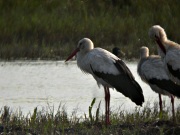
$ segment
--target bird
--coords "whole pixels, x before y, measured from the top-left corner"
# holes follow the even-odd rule
[[[77,66],[84,72],[92,75],[96,81],[98,86],[102,86],[104,87],[105,97],[105,122],[107,126],[111,123],[109,118],[110,112],[109,108],[110,106],[110,93],[109,88],[114,88],[125,96],[131,99],[131,101],[135,103],[137,105],[142,106],[142,105],[144,101],[144,97],[143,92],[141,87],[135,79],[133,75],[129,69],[123,61],[119,58],[110,52],[104,49],[100,48],[94,48],[94,45],[92,41],[88,38],[82,38],[78,43],[77,47],[65,61],[66,62],[76,55],[77,61]]]
[[[179,97],[180,97],[180,85],[178,85],[170,79],[168,75],[165,70],[163,61],[162,61],[160,56],[158,55],[149,55],[149,51],[148,47],[142,46],[140,49],[140,59],[138,63],[137,70],[138,74],[142,80],[144,82],[150,86],[153,91],[159,94],[159,100],[160,114],[162,114],[162,100],[161,95],[166,95],[170,97],[171,98],[172,108],[172,114],[174,122],[175,120],[174,101],[174,96]]]
[[[179,44],[168,39],[165,31],[162,27],[158,25],[153,25],[149,30],[149,35],[151,39],[155,40],[158,46],[158,53],[161,57],[163,62],[164,62],[164,66],[171,80],[180,85],[180,46]]]
[[[118,48],[119,47],[115,47],[112,49],[112,53],[118,57],[120,57],[121,58],[125,56],[125,53]]]

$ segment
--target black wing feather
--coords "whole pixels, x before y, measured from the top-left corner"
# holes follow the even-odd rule
[[[180,78],[180,70],[176,69],[178,70],[174,70],[171,65],[167,64],[168,69],[169,71],[173,76],[178,78],[179,80]]]
[[[120,92],[127,97],[129,97],[132,101],[136,103],[136,105],[140,105],[142,106],[143,101],[144,103],[144,98],[142,90],[139,84],[135,81],[133,76],[129,69],[122,60],[116,60],[116,62],[114,63],[118,70],[119,70],[120,74],[118,75],[106,74],[102,72],[94,71],[91,65],[91,68],[94,74],[100,78],[101,78],[106,82],[108,83],[112,86],[119,92]]]
[[[148,82],[155,85],[164,90],[165,90],[171,94],[174,94],[172,95],[176,96],[180,98],[180,85],[175,84],[173,81],[169,80],[164,80],[166,79],[161,80],[154,78],[147,81],[150,81]]]

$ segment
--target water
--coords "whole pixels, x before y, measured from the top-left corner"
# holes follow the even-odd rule
[[[34,108],[37,107],[39,110],[51,108],[56,112],[59,106],[59,105],[63,106],[70,116],[73,112],[77,112],[77,115],[83,115],[84,113],[88,114],[88,108],[93,98],[96,98],[96,102],[93,111],[95,111],[100,101],[101,101],[101,112],[104,113],[104,92],[103,87],[99,88],[91,75],[86,75],[77,67],[76,62],[72,61],[65,63],[62,61],[30,61],[26,62],[22,61],[18,61],[14,62],[0,62],[0,92],[1,90],[0,99],[0,108],[6,105],[10,107],[14,111],[21,110],[25,114],[32,113]],[[116,90],[110,89],[111,96],[111,100],[110,104],[112,110],[117,111],[115,110],[121,109],[129,111],[135,108],[136,106],[131,100],[125,97],[120,93],[116,92]],[[144,96],[146,101],[144,104],[145,106],[148,101],[151,105],[158,100],[158,95],[151,90],[149,86],[142,82],[136,72],[137,68],[137,62],[126,62],[136,79],[141,86],[143,90]],[[170,98],[163,95],[163,100],[166,100],[166,104],[170,106]],[[176,108],[180,102],[176,98],[175,102]]]

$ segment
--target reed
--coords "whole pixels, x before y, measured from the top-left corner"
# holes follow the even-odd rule
[[[156,103],[152,106],[147,102],[143,108],[137,107],[131,112],[128,112],[120,109],[115,111],[111,111],[111,125],[106,126],[104,120],[104,115],[97,113],[100,107],[100,103],[97,109],[96,114],[92,114],[91,109],[89,113],[90,115],[88,118],[86,115],[77,117],[76,112],[72,112],[72,115],[69,117],[66,111],[65,106],[59,105],[59,109],[55,112],[53,107],[48,106],[47,109],[38,110],[35,108],[32,114],[28,113],[26,117],[21,111],[12,112],[10,108],[6,106],[0,110],[0,133],[3,134],[51,134],[55,135],[62,134],[105,134],[112,134],[117,135],[121,134],[126,135],[154,135],[167,134],[165,135],[180,134],[180,110],[178,107],[176,110],[176,116],[177,122],[175,125],[172,121],[172,117],[170,114],[169,106],[164,108],[163,116],[159,119],[158,103]],[[93,107],[95,101],[94,99],[89,107]]]
[[[148,1],[138,0],[135,1],[131,0],[123,1],[111,0],[97,0],[99,1],[91,0],[75,0],[71,1],[63,0],[34,0],[28,1],[20,0],[16,1],[8,0],[1,0],[0,3],[1,12],[0,23],[0,58],[4,60],[17,59],[23,58],[24,59],[64,59],[76,45],[78,40],[84,37],[90,38],[95,44],[95,46],[99,46],[108,50],[111,51],[112,47],[119,46],[126,54],[127,58],[137,58],[139,53],[137,48],[143,45],[149,46],[151,52],[156,53],[156,48],[150,40],[147,33],[149,28],[154,24],[158,24],[165,28],[169,37],[175,41],[180,43],[178,32],[178,25],[180,21],[180,14],[179,1],[174,1],[168,0],[164,1],[160,0],[152,0]]]

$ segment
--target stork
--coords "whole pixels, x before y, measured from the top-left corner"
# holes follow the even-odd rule
[[[120,58],[125,56],[125,53],[118,48],[119,47],[115,47],[112,49],[112,53],[118,57]]]
[[[140,48],[140,59],[138,65],[137,71],[141,79],[150,86],[152,90],[159,94],[159,98],[160,114],[162,113],[162,101],[161,94],[171,97],[172,109],[173,120],[175,121],[174,101],[174,96],[180,97],[180,86],[174,83],[169,77],[165,70],[163,62],[161,59],[162,58],[158,55],[153,55],[149,56],[149,50],[148,48],[143,46],[143,47]]]
[[[77,47],[72,53],[66,60],[66,61],[70,60],[75,54],[77,57],[77,65],[83,72],[91,74],[97,82],[98,86],[102,85],[104,87],[105,97],[105,120],[107,125],[110,124],[109,113],[110,115],[109,105],[110,107],[110,93],[109,88],[114,88],[119,92],[120,92],[127,97],[128,97],[137,105],[142,106],[143,102],[144,102],[144,98],[142,90],[139,84],[136,82],[134,77],[129,69],[124,62],[113,54],[108,51],[101,48],[94,48],[94,44],[91,40],[87,38],[82,38],[78,43]]]
[[[166,33],[162,27],[158,25],[153,25],[149,30],[149,34],[150,38],[151,38],[156,41],[156,42],[158,46],[158,52],[160,56],[161,56],[165,66],[166,71],[168,74],[171,80],[180,85],[180,45],[174,42],[169,40],[167,37]]]

